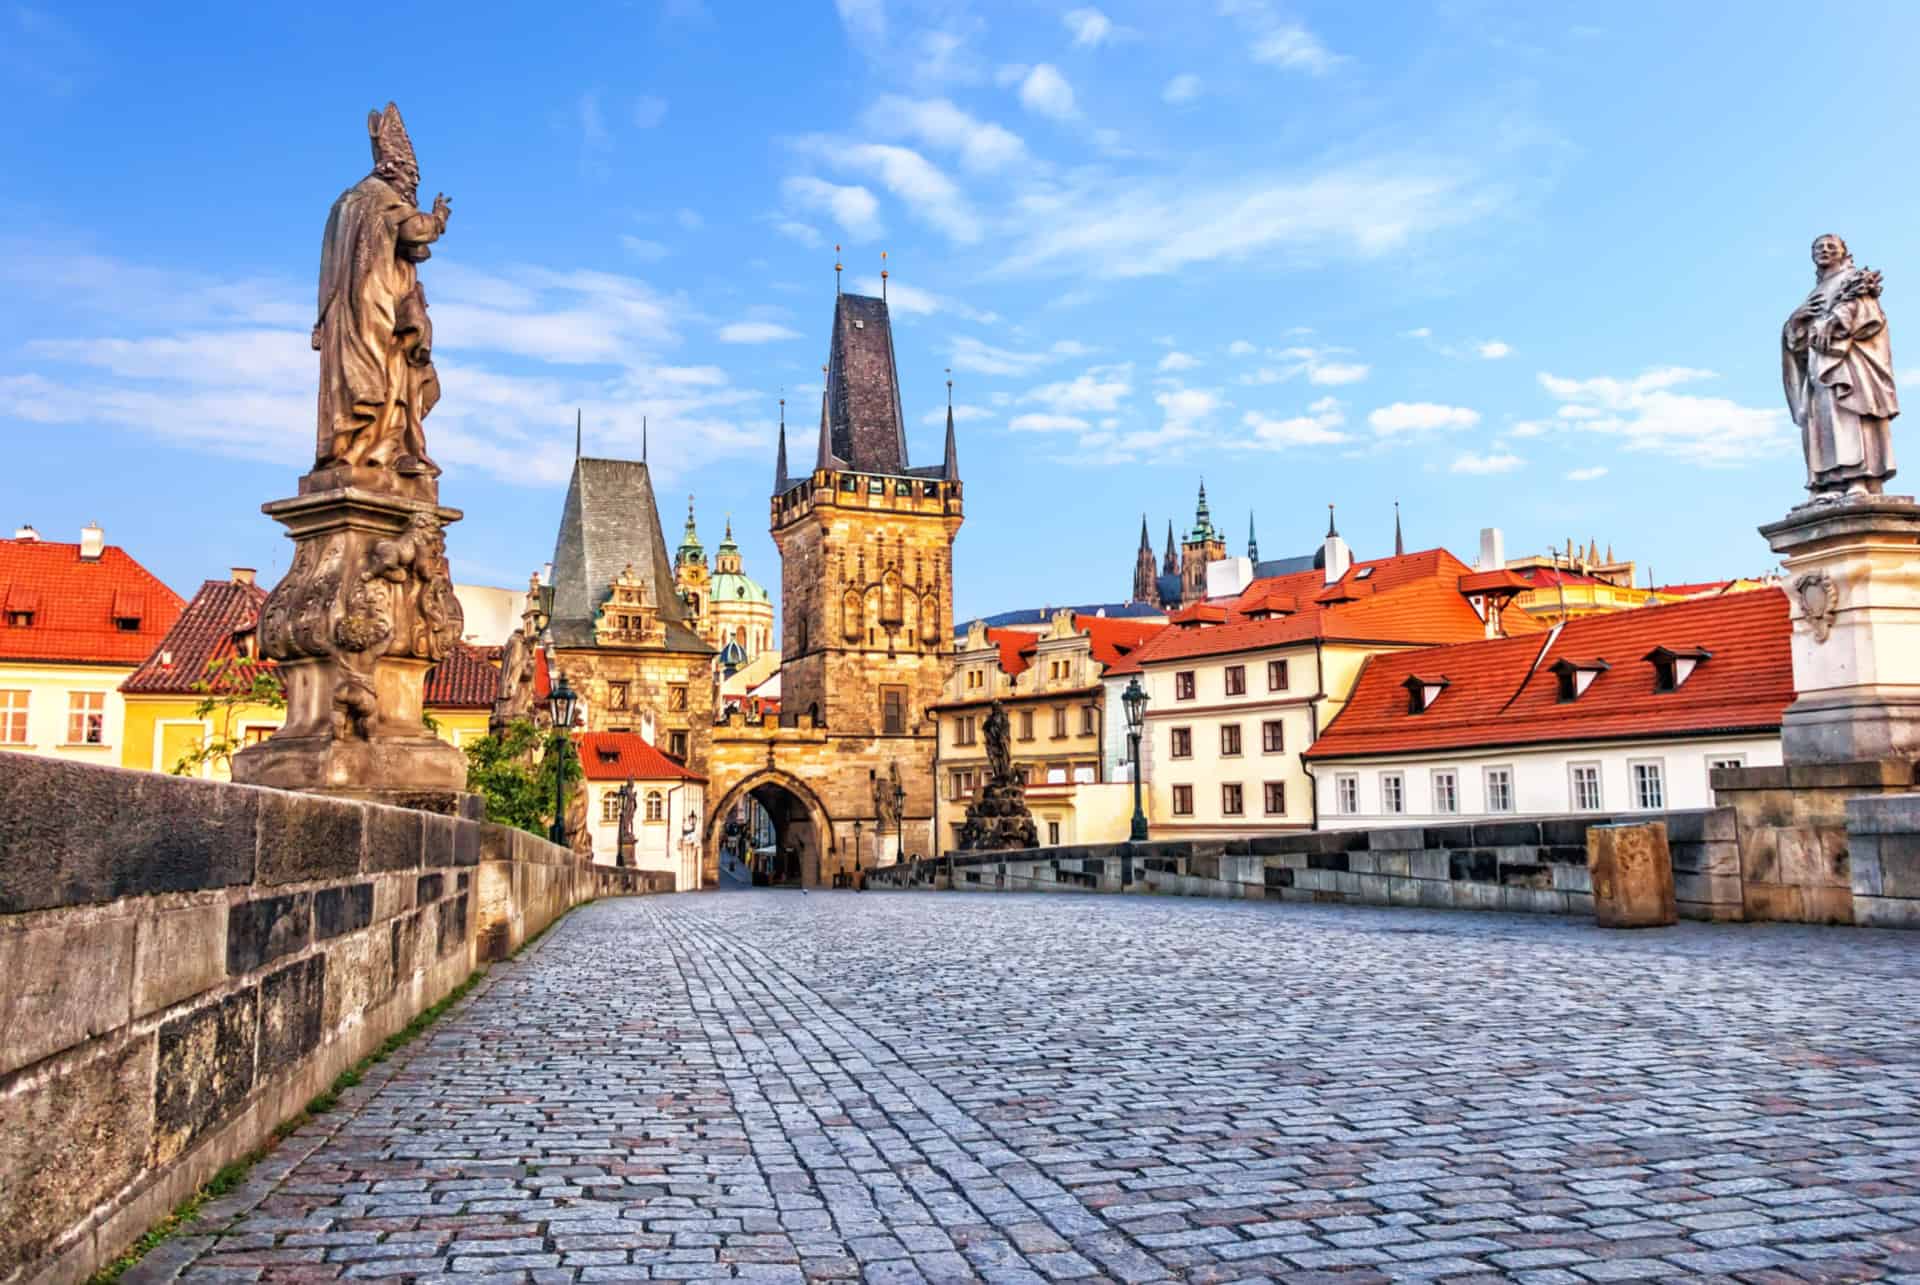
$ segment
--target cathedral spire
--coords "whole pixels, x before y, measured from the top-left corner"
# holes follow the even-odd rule
[[[784,494],[788,488],[787,446],[784,417],[785,399],[782,395],[779,404],[779,426],[774,496],[779,496]]]
[[[1257,564],[1259,559],[1254,515],[1250,509],[1247,543],[1247,551],[1246,555],[1250,561]]]
[[[1191,542],[1203,542],[1214,538],[1215,534],[1211,525],[1210,512],[1202,477],[1199,485],[1195,525]]]
[[[1174,535],[1173,525],[1170,518],[1168,522],[1162,573],[1166,575],[1177,575],[1180,570]]]
[[[1403,556],[1405,552],[1401,523],[1399,502],[1395,500],[1394,504],[1395,526],[1395,556]]]
[[[952,395],[953,383],[951,376],[951,368],[947,368],[947,406],[945,452],[942,477],[948,481],[958,481],[957,449],[955,433]]]
[[[1147,517],[1143,510],[1140,537],[1140,550],[1150,555],[1152,550]]]

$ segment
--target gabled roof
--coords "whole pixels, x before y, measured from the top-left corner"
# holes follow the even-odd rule
[[[1483,637],[1486,625],[1459,589],[1459,580],[1470,570],[1446,550],[1434,549],[1354,564],[1336,586],[1325,585],[1323,572],[1313,571],[1256,581],[1227,605],[1225,623],[1172,627],[1153,637],[1107,672],[1113,674],[1137,672],[1144,665],[1257,650],[1312,640],[1333,640],[1366,643],[1426,644],[1459,642]],[[1515,608],[1502,610],[1502,626],[1511,633],[1536,631],[1540,625]],[[1268,619],[1251,619],[1252,614],[1279,609],[1290,598],[1299,609]]]
[[[585,732],[574,737],[584,776],[593,781],[688,781],[703,782],[707,779],[690,771],[637,734],[629,732]]]
[[[11,626],[0,616],[0,660],[139,666],[171,628],[184,608],[183,600],[118,546],[106,545],[97,559],[81,558],[81,545],[32,539],[0,539],[0,602],[8,612],[31,611],[33,618],[30,626]],[[115,623],[116,602],[121,611],[138,609],[139,628],[125,631]]]
[[[1372,657],[1356,684],[1352,698],[1305,755],[1317,759],[1561,742],[1777,731],[1793,697],[1790,618],[1785,594],[1776,589],[1575,618],[1552,632]],[[1642,658],[1661,647],[1676,652],[1703,648],[1711,652],[1675,691],[1657,692],[1655,667]],[[1410,714],[1402,685],[1413,674],[1443,674],[1450,680],[1446,695],[1424,713]],[[1578,698],[1562,701],[1559,671],[1593,671],[1605,663]]]
[[[1020,630],[987,628],[986,632],[989,640],[997,647],[999,655],[999,668],[1010,676],[1022,673],[1030,665],[1027,656],[1035,649],[1040,635]]]
[[[666,629],[666,647],[676,651],[710,654],[712,649],[686,625],[686,612],[676,590],[646,462],[578,457],[574,465],[555,546],[550,631],[555,645],[568,648],[594,646],[594,621],[599,608],[611,595],[611,582],[629,567],[648,585]]]
[[[500,673],[496,663],[489,657],[489,650],[497,657],[499,648],[484,649],[456,641],[443,659],[428,670],[424,681],[423,704],[430,709],[491,709],[499,689]]]
[[[242,657],[235,638],[255,628],[259,609],[269,595],[257,585],[223,580],[206,580],[148,656],[121,685],[122,693],[146,695],[201,695],[212,665]],[[219,686],[224,690],[241,690],[251,681],[252,662],[242,661]]]

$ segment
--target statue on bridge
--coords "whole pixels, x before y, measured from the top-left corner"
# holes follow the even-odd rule
[[[988,753],[988,776],[977,799],[970,804],[960,833],[959,848],[973,851],[1038,847],[1037,828],[1024,799],[1024,784],[1012,764],[1010,722],[1001,701],[994,701],[982,729]]]
[[[1813,241],[1812,256],[1817,278],[1813,289],[1782,328],[1783,382],[1791,416],[1801,430],[1807,466],[1807,488],[1816,502],[1832,502],[1847,496],[1881,494],[1895,473],[1890,424],[1899,411],[1886,317],[1880,302],[1882,275],[1878,271],[1856,267],[1844,240],[1828,233]]]

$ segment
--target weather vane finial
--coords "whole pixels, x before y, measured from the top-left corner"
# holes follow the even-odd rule
[[[834,267],[836,278],[836,297],[841,293],[841,280],[842,264],[840,260],[840,256],[841,248],[840,244],[836,243],[835,249],[836,261]]]
[[[888,255],[885,250],[881,251],[882,267],[880,274],[883,302],[887,300],[887,285],[889,274],[886,264]]]

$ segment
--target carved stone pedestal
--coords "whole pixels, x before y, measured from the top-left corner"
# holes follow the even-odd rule
[[[1782,753],[1788,764],[1836,763],[1886,759],[1920,759],[1920,504],[1905,496],[1860,496],[1797,507],[1785,519],[1759,528],[1773,550],[1783,556],[1793,620],[1792,664],[1797,698],[1785,713]]]
[[[269,741],[242,750],[233,758],[233,777],[238,782],[296,790],[341,793],[451,812],[467,781],[465,756],[427,730],[423,721],[424,675],[460,636],[463,623],[445,559],[443,527],[462,515],[439,505],[431,480],[408,487],[412,494],[312,483],[335,479],[314,473],[302,481],[300,496],[263,505],[263,511],[285,526],[296,547],[292,565],[263,607],[258,631],[262,654],[276,661],[287,696],[287,722]]]

